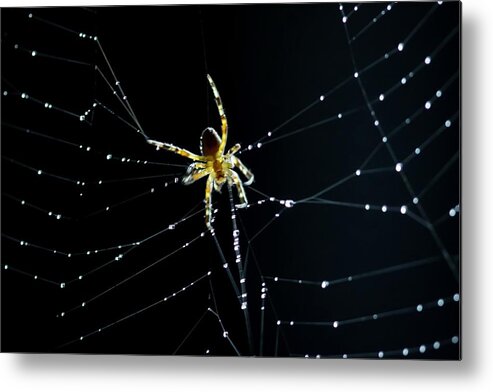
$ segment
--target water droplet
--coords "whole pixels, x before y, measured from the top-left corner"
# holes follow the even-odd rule
[[[385,143],[389,140],[387,138],[385,135],[382,139],[382,142]]]
[[[414,197],[413,200],[413,204],[415,204],[415,205],[419,203],[419,198],[418,197]]]
[[[347,18],[345,15],[342,19],[342,22],[345,23],[347,22]]]
[[[453,300],[456,302],[458,302],[460,298],[459,294],[457,292],[455,295],[454,293]]]
[[[379,121],[377,120],[375,120],[374,123],[375,126],[378,126],[379,125]]]
[[[63,288],[61,289],[65,288],[65,283],[60,283],[60,288]]]
[[[436,341],[433,343],[433,347],[436,351],[437,350],[440,348],[440,342]]]
[[[325,98],[324,94],[323,96],[322,94],[319,99],[321,100],[319,101],[323,101]]]
[[[400,210],[401,214],[406,214],[407,212],[407,208],[404,204],[404,206],[401,206]]]
[[[427,65],[431,63],[431,57],[427,56],[424,61]]]
[[[460,339],[456,336],[453,336],[451,340],[453,344],[457,344],[459,340]]]
[[[358,170],[356,170],[355,174],[357,175],[355,176],[360,176],[361,175],[361,171],[359,168]]]
[[[407,83],[407,80],[404,76],[401,80],[401,84],[403,84],[403,85]]]
[[[426,347],[425,345],[421,345],[419,348],[419,352],[422,353],[424,353],[426,351]]]
[[[174,224],[170,224],[172,225],[169,225],[168,229],[170,230],[174,230],[175,229],[175,225]]]
[[[292,208],[294,206],[295,202],[292,200],[286,200],[285,202],[285,206],[288,208]]]
[[[359,73],[357,72],[355,72],[354,75],[355,78],[358,78],[359,77]]]
[[[449,216],[451,217],[453,217],[457,214],[456,213],[455,209],[450,209],[449,212]]]
[[[338,328],[339,324],[338,321],[334,321],[333,324],[333,328]]]
[[[420,148],[416,148],[415,150],[415,154],[418,155],[420,154],[421,150]]]
[[[437,90],[436,95],[437,98],[440,98],[442,95],[442,91],[441,90]]]
[[[380,358],[383,358],[384,356],[384,352],[382,351],[381,350],[378,354],[379,359]]]
[[[384,94],[380,94],[379,96],[379,100],[382,101],[386,98],[385,97]]]
[[[262,147],[262,143],[258,142],[260,143],[257,143],[257,148],[261,148]]]
[[[429,101],[428,100],[425,104],[425,109],[427,109],[427,110],[431,108],[431,102]]]
[[[401,172],[402,168],[402,163],[397,163],[395,167],[395,169],[397,172]]]
[[[423,310],[423,306],[420,304],[418,304],[416,308],[417,311],[420,312]]]
[[[444,301],[443,299],[439,299],[437,302],[437,304],[440,308],[441,307],[444,305]]]
[[[365,210],[368,210],[366,211],[370,210],[370,205],[368,204],[365,205]]]
[[[405,347],[402,351],[402,353],[405,357],[406,356],[409,354],[409,350],[406,348]]]
[[[228,338],[229,333],[227,332],[229,331],[224,331],[223,334],[223,338]]]
[[[43,174],[42,173],[42,170],[38,170],[37,173],[39,175]]]
[[[398,47],[398,51],[401,51],[399,52],[403,51],[404,47],[404,44],[403,43],[399,43],[397,49]]]
[[[329,281],[324,281],[321,283],[321,287],[324,289],[329,286]]]
[[[382,212],[387,212],[387,206],[385,205],[384,204],[381,208]]]
[[[85,120],[85,116],[83,115],[82,114],[79,118],[79,119],[81,122]]]
[[[449,120],[448,119],[445,123],[445,125],[447,128],[451,126],[451,121]]]

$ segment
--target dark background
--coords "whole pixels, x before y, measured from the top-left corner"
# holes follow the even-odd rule
[[[149,161],[186,164],[188,160],[149,147],[142,137],[109,113],[97,108],[86,122],[15,96],[16,90],[76,113],[84,113],[96,98],[120,115],[128,118],[93,67],[47,59],[14,49],[13,45],[105,66],[94,42],[28,18],[29,12],[79,32],[97,35],[147,135],[198,152],[201,131],[209,125],[219,129],[219,120],[205,76],[210,72],[221,94],[229,122],[229,146],[240,142],[245,148],[354,73],[338,4],[290,5],[120,7],[2,10],[2,88],[10,93],[2,98],[2,155],[58,175],[88,181],[184,172],[185,168],[147,166],[111,161],[94,151]],[[61,318],[56,315],[83,302],[183,245],[205,229],[202,213],[138,248],[119,261],[63,289],[2,268],[2,351],[171,354],[212,301],[207,279],[176,297],[105,331],[59,349],[59,345],[80,337],[173,293],[210,270],[218,309],[231,338],[243,355],[259,355],[260,327],[260,274],[310,280],[330,280],[441,254],[429,231],[405,215],[342,207],[299,204],[285,212],[253,241],[247,269],[249,305],[255,350],[249,350],[243,317],[213,241],[207,236],[85,307]],[[2,195],[2,233],[50,248],[69,251],[102,248],[143,239],[179,219],[203,200],[205,180],[187,187],[176,185],[164,188],[162,178],[82,187],[35,174],[4,159],[2,163],[2,192],[75,219],[56,220]],[[255,188],[275,197],[300,200],[353,173],[381,139],[355,80],[276,132],[278,136],[359,106],[360,112],[241,154],[242,161],[256,174]],[[328,288],[267,282],[271,301],[266,308],[263,355],[275,355],[276,319],[304,321],[340,320],[424,303],[459,292],[459,286],[444,260],[430,265]],[[459,304],[452,304],[440,309],[340,327],[282,326],[277,355],[362,353],[411,347],[459,335]],[[402,78],[427,56],[459,22],[459,3],[444,3],[418,31],[403,51],[361,77],[372,100]],[[422,105],[459,69],[459,35],[455,35],[433,61],[405,86],[375,106],[381,124],[388,133]],[[120,251],[70,258],[19,245],[3,237],[1,263],[62,283],[114,258]],[[391,50],[416,27],[434,3],[399,3],[354,43],[356,62],[360,68]],[[413,205],[399,175],[393,172],[358,177],[326,194],[328,199],[388,206]],[[403,159],[459,109],[458,78],[439,101],[391,141],[398,157]],[[459,128],[456,122],[405,169],[415,191],[421,191],[459,148]],[[177,354],[235,355],[216,319],[208,313]],[[459,165],[457,161],[421,202],[433,222],[459,203]],[[266,203],[239,213],[246,230],[242,230],[241,247],[245,258],[248,240],[282,208],[277,204]],[[232,265],[233,253],[227,192],[212,195],[219,211],[215,224],[221,246]],[[348,28],[353,34],[365,27],[387,4],[367,3],[349,17]],[[436,228],[451,255],[459,255],[459,220],[457,216]],[[14,124],[92,148],[91,153],[11,129],[5,124]],[[458,344],[409,357],[458,359]],[[147,191],[153,186],[157,191],[93,217],[85,215]],[[367,168],[394,166],[386,149],[380,149]],[[250,202],[262,198],[247,187]]]

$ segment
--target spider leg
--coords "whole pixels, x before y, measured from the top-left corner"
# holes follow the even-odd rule
[[[241,145],[240,144],[236,144],[228,150],[227,155],[231,156],[233,155],[241,149]]]
[[[211,175],[209,175],[209,176],[206,183],[205,198],[204,200],[205,204],[205,213],[206,225],[209,230],[213,230],[212,223],[212,196],[213,184],[213,180]]]
[[[204,163],[192,163],[194,164],[190,165],[185,176],[182,179],[182,183],[185,185],[189,185],[206,176],[210,174],[212,170],[210,169],[206,169],[206,164]]]
[[[194,161],[204,161],[205,159],[204,157],[193,153],[185,149],[180,148],[168,143],[165,143],[153,140],[148,139],[147,142],[148,143],[157,147],[157,149],[164,149],[185,157],[190,159]]]
[[[223,106],[222,101],[217,88],[213,80],[208,73],[207,77],[215,98],[216,105],[218,109],[221,120],[222,135],[219,149],[218,153],[222,155],[224,152],[227,141],[228,127],[227,121],[225,113]]]
[[[248,204],[248,202],[246,194],[244,190],[242,182],[239,176],[235,171],[229,169],[228,174],[228,180],[231,184],[231,180],[237,188],[237,192],[240,200],[240,204],[236,205],[237,208],[246,208]]]
[[[252,184],[254,180],[254,174],[242,163],[240,159],[234,156],[233,155],[232,160],[232,161],[235,167],[237,167],[241,172],[247,179],[247,181],[243,184],[247,186]]]

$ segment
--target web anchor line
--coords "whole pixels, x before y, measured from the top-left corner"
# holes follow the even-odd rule
[[[235,254],[235,264],[237,265],[239,278],[239,285],[241,292],[240,306],[244,317],[250,353],[253,353],[253,341],[248,306],[248,302],[246,286],[246,275],[245,275],[240,245],[240,231],[238,228],[236,217],[237,213],[233,198],[232,185],[228,181],[228,188],[230,205],[231,219],[233,231],[233,247]]]

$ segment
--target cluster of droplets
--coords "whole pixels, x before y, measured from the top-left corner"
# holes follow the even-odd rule
[[[327,357],[330,358],[341,358],[346,359],[350,358],[375,357],[379,359],[384,359],[385,357],[389,357],[393,358],[401,356],[406,357],[414,353],[418,354],[423,354],[427,352],[427,350],[432,349],[436,351],[443,347],[443,346],[453,344],[453,345],[458,344],[459,340],[459,336],[454,336],[450,338],[443,340],[437,340],[432,343],[422,344],[418,346],[410,347],[406,347],[402,349],[382,351],[382,350],[372,353],[358,353],[337,355],[333,355],[327,356],[318,354],[314,355],[306,354],[305,353],[304,358],[313,358],[318,359]]]
[[[421,313],[425,310],[428,310],[442,308],[447,304],[455,302],[455,303],[459,302],[460,298],[459,294],[457,293],[450,297],[440,298],[435,301],[429,302],[425,304],[419,304],[414,307],[406,307],[378,313],[374,313],[370,315],[365,315],[344,320],[318,321],[311,321],[277,320],[275,325],[280,326],[284,325],[292,327],[297,326],[317,326],[324,325],[333,327],[334,329],[351,324],[377,320],[388,317],[406,314]],[[328,286],[327,281],[323,281],[322,287],[324,283]]]

